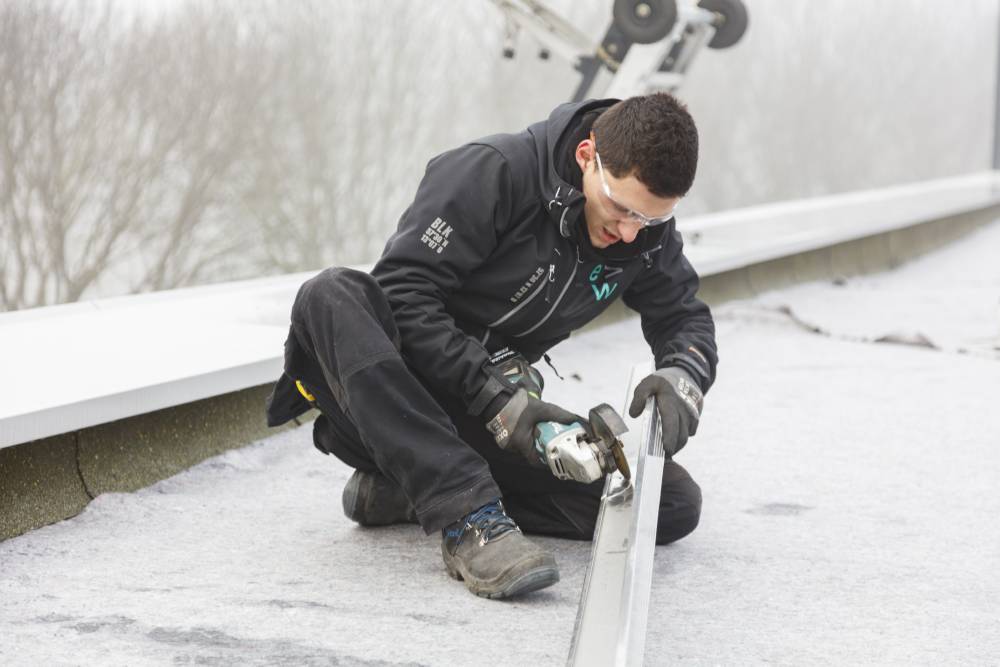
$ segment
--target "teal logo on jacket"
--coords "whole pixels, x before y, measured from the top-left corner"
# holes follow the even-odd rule
[[[594,293],[596,302],[599,302],[607,299],[614,294],[618,285],[618,282],[610,283],[605,281],[598,285],[598,281],[605,275],[605,266],[602,264],[597,264],[589,275],[590,285]],[[613,272],[609,269],[608,275],[616,275],[621,272],[621,268]]]

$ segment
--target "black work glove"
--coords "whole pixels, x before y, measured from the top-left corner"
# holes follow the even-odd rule
[[[686,371],[677,367],[669,367],[658,370],[644,378],[636,388],[629,409],[630,416],[636,418],[642,413],[649,397],[655,396],[657,410],[660,416],[662,439],[665,455],[669,458],[684,447],[689,437],[696,433],[703,404],[703,395],[700,388]]]
[[[533,397],[523,387],[519,387],[512,397],[504,403],[497,413],[488,422],[486,426],[501,449],[517,452],[533,464],[541,466],[546,465],[536,450],[534,440],[535,426],[542,422],[554,422],[564,424],[571,424],[575,422],[586,424],[586,420],[560,407]]]

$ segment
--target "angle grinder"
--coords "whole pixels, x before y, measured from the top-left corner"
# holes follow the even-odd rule
[[[619,436],[628,430],[619,414],[607,403],[597,406],[589,411],[589,429],[579,422],[567,425],[553,422],[543,422],[535,428],[535,447],[541,459],[546,462],[555,477],[566,480],[574,480],[586,483],[594,482],[611,473],[619,470],[626,480],[630,479],[630,471]]]

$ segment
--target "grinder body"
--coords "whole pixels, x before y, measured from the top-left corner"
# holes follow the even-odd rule
[[[546,462],[555,477],[565,480],[570,479],[587,483],[595,481],[603,477],[605,473],[603,458],[593,443],[587,442],[587,430],[578,422],[568,425],[551,422],[545,422],[538,425],[535,442],[536,450],[542,460]]]
[[[555,477],[559,479],[591,483],[618,469],[628,480],[630,473],[619,436],[627,430],[620,416],[608,404],[601,404],[590,411],[588,428],[579,422],[564,424],[544,422],[537,425],[535,431],[535,447],[540,459],[546,463]]]

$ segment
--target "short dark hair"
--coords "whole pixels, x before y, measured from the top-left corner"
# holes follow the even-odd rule
[[[603,167],[619,178],[633,175],[655,195],[661,197],[680,197],[686,194],[694,181],[698,154],[698,133],[694,122],[685,105],[668,93],[657,93],[649,95],[632,97],[616,103],[599,116],[592,126],[597,149],[600,153]]]

